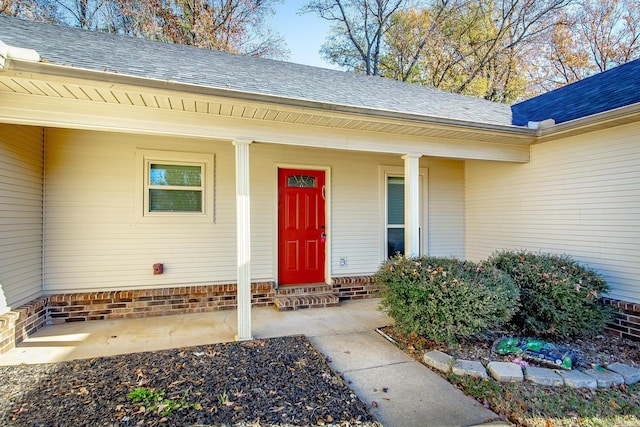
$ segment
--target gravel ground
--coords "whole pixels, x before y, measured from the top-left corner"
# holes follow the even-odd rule
[[[183,426],[196,425],[241,425],[274,426],[304,425],[379,426],[367,408],[332,370],[305,337],[297,336],[239,343],[220,344],[38,365],[0,367],[0,426],[125,426],[148,425]],[[134,403],[135,396],[147,401]]]

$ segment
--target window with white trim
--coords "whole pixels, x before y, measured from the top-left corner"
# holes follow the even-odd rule
[[[405,228],[404,224],[405,218],[404,189],[404,177],[390,176],[386,176],[387,212],[386,236],[387,248],[387,255],[392,256],[399,253],[404,255],[404,241],[405,237],[404,232]]]
[[[157,162],[149,159],[146,164],[145,195],[145,213],[204,213],[204,180],[205,164],[201,163],[173,162]]]
[[[379,215],[379,236],[380,240],[379,257],[381,262],[399,253],[404,255],[405,245],[405,180],[403,167],[380,165],[379,170]],[[428,205],[428,168],[420,168],[419,179],[420,208],[419,242],[420,254],[428,253],[427,221]]]
[[[140,210],[143,218],[180,218],[184,220],[188,218],[197,218],[213,222],[213,154],[159,152],[145,151],[137,154],[140,167],[139,177],[143,181],[138,188],[142,189]]]

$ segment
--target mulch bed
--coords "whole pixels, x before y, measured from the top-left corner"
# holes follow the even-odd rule
[[[257,425],[261,426],[316,425],[334,424],[343,426],[358,425],[379,426],[365,404],[360,401],[339,376],[334,373],[323,358],[303,335],[238,343],[220,344],[90,359],[50,364],[0,367],[0,426],[82,426],[189,425]],[[135,403],[128,395],[132,392],[139,395],[163,396],[159,400]]]

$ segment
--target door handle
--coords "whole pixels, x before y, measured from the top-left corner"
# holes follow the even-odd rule
[[[321,193],[323,200],[326,200],[326,185],[323,185],[321,189]]]

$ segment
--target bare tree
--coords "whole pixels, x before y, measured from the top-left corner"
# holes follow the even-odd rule
[[[322,18],[334,23],[330,34],[321,51],[324,57],[331,62],[368,75],[379,75],[379,64],[383,47],[384,37],[392,22],[391,18],[396,11],[403,6],[405,0],[311,0],[302,9],[302,13],[314,13]]]

